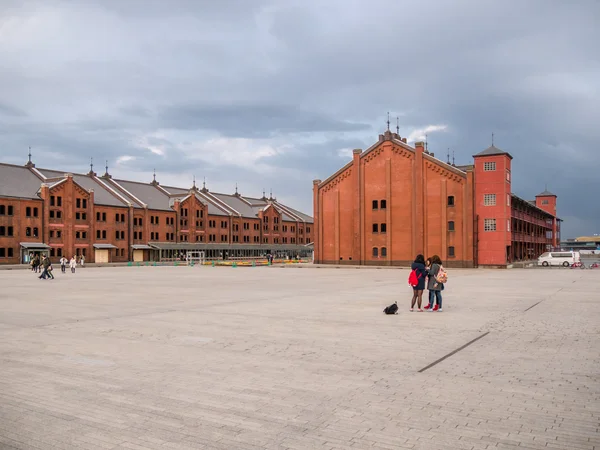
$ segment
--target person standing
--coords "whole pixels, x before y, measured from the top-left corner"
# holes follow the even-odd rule
[[[75,273],[76,266],[77,264],[76,258],[77,257],[73,256],[70,261],[70,263],[71,273]]]
[[[62,273],[66,273],[66,268],[68,261],[65,256],[62,256],[60,260],[61,270]]]
[[[82,254],[80,260],[80,264],[82,268],[84,265],[85,260],[85,256]]]
[[[413,288],[413,295],[411,303],[410,312],[414,311],[415,302],[416,304],[417,302],[418,312],[423,312],[423,309],[421,308],[422,302],[422,295],[425,288],[425,284],[427,275],[427,269],[425,265],[425,260],[423,254],[418,254],[411,266],[411,271],[414,271],[416,278],[416,284],[412,286]]]
[[[431,267],[429,270],[429,278],[427,287],[429,291],[429,303],[426,308],[427,309],[432,312],[438,311],[442,312],[442,297],[441,292],[444,288],[443,283],[438,282],[436,278],[442,267],[442,261],[438,255],[435,255],[430,258],[431,262]]]

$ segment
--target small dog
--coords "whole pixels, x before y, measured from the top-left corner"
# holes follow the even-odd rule
[[[398,314],[398,309],[397,302],[393,302],[395,303],[384,308],[383,312],[388,315],[397,314]]]

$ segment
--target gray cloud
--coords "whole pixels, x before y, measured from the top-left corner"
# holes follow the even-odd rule
[[[0,156],[3,161],[22,163],[31,144],[37,165],[87,172],[90,155],[101,164],[107,158],[115,175],[149,181],[154,167],[162,183],[191,185],[191,177],[206,177],[211,189],[232,192],[236,181],[247,194],[260,195],[264,187],[309,213],[312,208],[311,179],[325,178],[351,159],[347,149],[370,146],[384,128],[386,110],[400,116],[400,132],[403,137],[430,125],[447,125],[446,130],[428,135],[430,149],[443,159],[449,147],[459,163],[469,163],[473,154],[487,147],[494,131],[497,145],[513,154],[513,189],[520,197],[531,198],[547,186],[559,196],[559,213],[567,219],[562,233],[569,236],[599,232],[600,202],[590,202],[582,192],[598,192],[600,185],[594,164],[600,135],[600,62],[596,48],[600,7],[597,1],[564,2],[549,0],[504,3],[491,0],[430,1],[426,2],[279,0],[235,1],[83,0],[73,9],[71,1],[7,1],[0,3]]]

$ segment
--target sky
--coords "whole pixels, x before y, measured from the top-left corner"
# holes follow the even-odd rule
[[[264,189],[282,202],[312,215],[312,179],[325,179],[350,160],[352,148],[369,148],[386,128],[387,111],[410,143],[427,135],[429,150],[444,159],[449,148],[459,165],[472,163],[472,155],[493,144],[513,155],[513,193],[529,200],[546,188],[558,196],[558,215],[564,219],[562,238],[600,233],[599,168],[600,114],[600,2],[593,0],[556,1],[552,0],[392,0],[42,0],[3,0],[0,4],[0,162],[24,164],[31,145],[34,163],[39,167],[86,173],[92,157],[95,171],[103,174],[106,160],[112,176],[150,182],[154,171],[160,184],[190,187],[194,176],[213,192],[234,193],[236,182],[241,195],[261,196]]]

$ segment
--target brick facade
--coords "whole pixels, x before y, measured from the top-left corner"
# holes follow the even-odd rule
[[[107,172],[99,177],[92,170],[87,174],[67,174],[57,171],[38,169],[30,161],[25,167],[0,164],[0,175],[4,181],[0,189],[0,264],[16,264],[24,262],[24,255],[33,252],[48,253],[55,264],[61,257],[84,256],[87,262],[123,262],[150,258],[152,254],[159,255],[160,249],[167,246],[174,251],[196,249],[216,254],[242,254],[240,249],[286,253],[292,256],[308,251],[303,246],[312,242],[312,218],[280,203],[274,197],[248,198],[236,193],[232,195],[213,193],[204,187],[199,190],[195,184],[189,189],[162,186],[154,179],[150,184],[114,179]]]
[[[522,250],[515,240],[521,237],[510,231],[516,212],[512,205],[514,196],[511,192],[511,156],[493,147],[475,156],[473,165],[457,166],[438,160],[421,141],[410,147],[398,134],[389,131],[379,136],[378,142],[364,152],[360,149],[353,150],[353,160],[326,180],[313,180],[313,189],[315,262],[327,264],[372,265],[409,265],[419,253],[429,256],[437,253],[448,267],[472,267],[476,265],[504,266],[516,258],[517,250]],[[559,223],[550,201],[545,203],[549,207],[544,211],[527,201],[527,220],[533,216],[538,226],[540,221]],[[553,243],[536,235],[533,242],[524,242],[528,256],[537,256]],[[536,233],[546,233],[547,229],[540,226]]]

